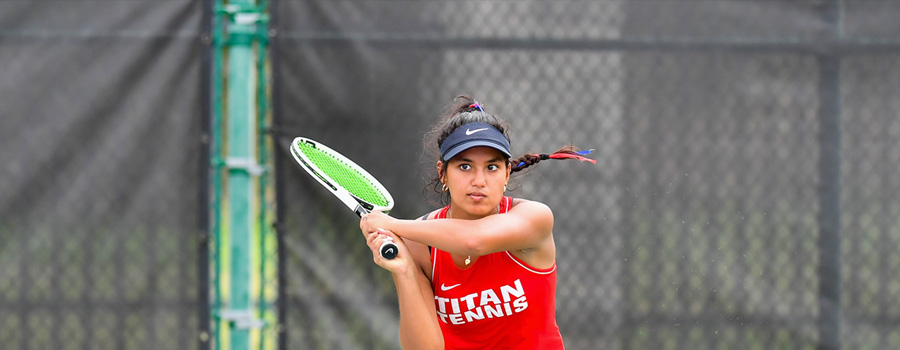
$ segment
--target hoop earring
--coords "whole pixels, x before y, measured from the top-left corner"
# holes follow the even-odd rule
[[[447,185],[442,183],[442,192],[448,192],[449,190],[448,186]]]

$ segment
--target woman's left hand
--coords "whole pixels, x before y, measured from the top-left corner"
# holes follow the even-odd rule
[[[364,232],[374,232],[380,229],[389,230],[388,225],[389,222],[396,219],[382,212],[376,211],[371,212],[371,213],[364,215],[361,221],[361,230]]]

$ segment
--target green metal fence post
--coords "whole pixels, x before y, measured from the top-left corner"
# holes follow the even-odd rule
[[[254,227],[253,201],[254,197],[253,177],[261,174],[262,170],[254,156],[254,148],[256,113],[255,98],[256,90],[254,77],[256,56],[253,47],[257,32],[257,26],[263,16],[250,0],[232,0],[224,9],[230,20],[227,27],[228,43],[227,119],[228,127],[228,156],[225,163],[229,169],[228,186],[228,197],[230,224],[230,298],[229,309],[220,312],[220,318],[227,320],[229,325],[231,350],[248,350],[250,346],[250,329],[259,326],[251,301],[251,284],[252,234]]]

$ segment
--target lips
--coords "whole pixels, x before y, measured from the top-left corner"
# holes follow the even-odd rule
[[[472,192],[467,194],[469,197],[476,201],[479,201],[484,199],[487,198],[487,195],[483,193],[479,192]]]

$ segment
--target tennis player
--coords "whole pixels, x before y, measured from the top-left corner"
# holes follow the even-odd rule
[[[539,202],[505,196],[511,174],[547,159],[577,159],[590,161],[570,146],[551,154],[527,154],[516,159],[511,158],[510,143],[505,122],[487,112],[469,96],[459,96],[427,137],[439,152],[433,186],[449,205],[431,212],[416,220],[401,220],[379,212],[372,212],[361,219],[360,226],[377,264],[393,273],[400,306],[400,346],[409,349],[563,349],[563,341],[555,318],[555,302],[557,277],[556,249],[553,237],[554,216],[550,208]],[[388,239],[398,244],[399,256],[391,261],[381,258],[377,248]]]

